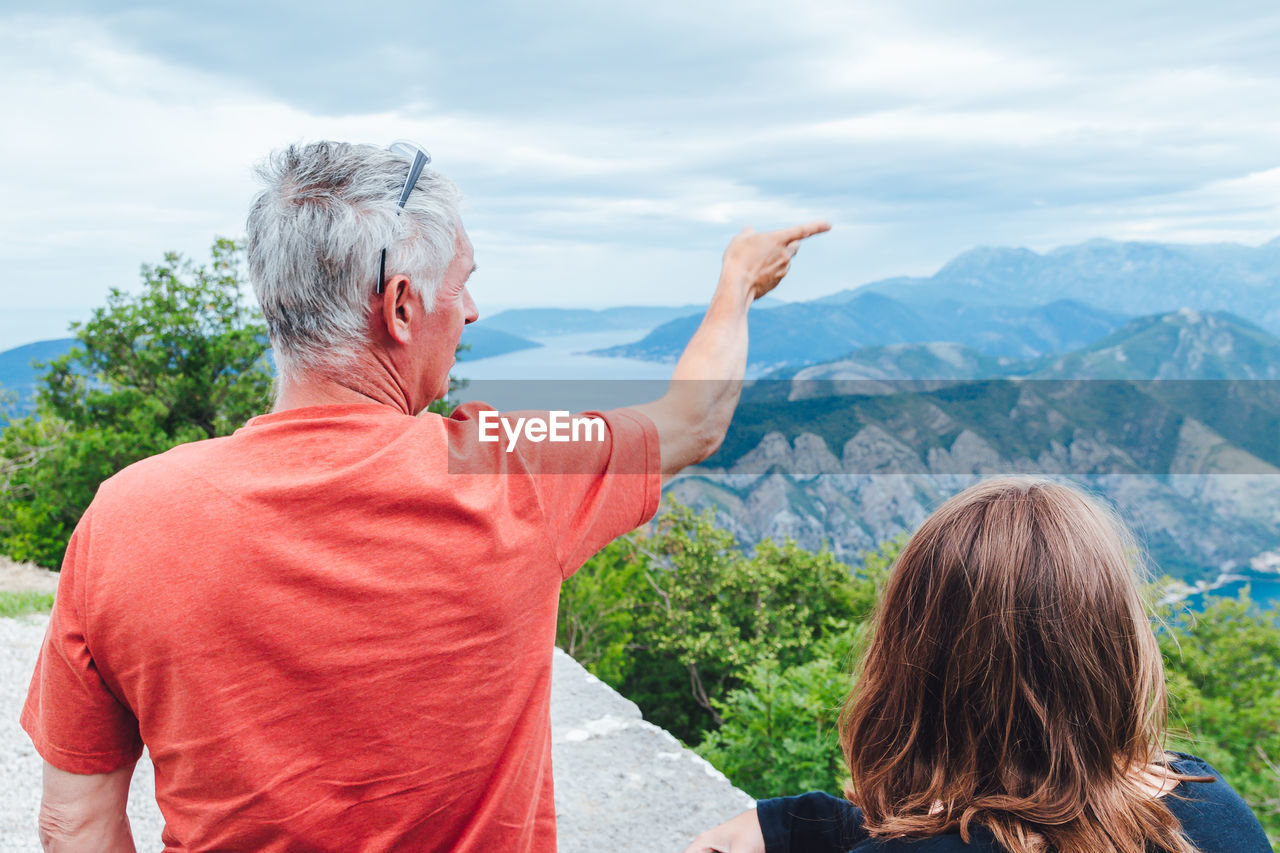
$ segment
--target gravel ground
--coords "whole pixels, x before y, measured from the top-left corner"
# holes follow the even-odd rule
[[[48,620],[46,615],[31,615],[17,618],[0,618],[0,764],[4,769],[0,782],[0,850],[16,853],[41,850],[36,830],[36,819],[40,797],[40,778],[42,761],[17,722]],[[154,799],[154,780],[150,760],[145,755],[135,770],[128,809],[137,847],[140,852],[163,850],[160,840],[163,821]]]
[[[560,852],[571,853],[606,850],[663,853],[682,851],[693,836],[751,806],[754,802],[700,757],[680,745],[670,734],[643,720],[637,707],[585,671],[571,658],[556,651],[552,703],[553,750]],[[40,795],[41,760],[17,722],[47,623],[47,615],[0,618],[0,817],[0,851],[40,851],[35,825]],[[145,754],[134,775],[128,809],[138,851],[162,850],[160,839],[163,822],[154,800],[154,776]]]
[[[0,591],[29,591],[45,593],[56,592],[59,574],[28,563],[16,563],[0,555]]]

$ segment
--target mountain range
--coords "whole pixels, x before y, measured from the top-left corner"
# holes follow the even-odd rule
[[[32,343],[0,352],[0,391],[15,394],[18,411],[25,411],[36,390],[39,372],[33,365],[34,361],[44,362],[60,356],[69,351],[76,341],[72,338],[62,338]]]
[[[680,500],[715,511],[720,522],[749,544],[766,537],[791,536],[811,548],[826,543],[848,558],[918,524],[939,501],[987,474],[1015,473],[1062,477],[1082,483],[1113,501],[1139,533],[1159,569],[1184,579],[1205,579],[1280,545],[1280,381],[1280,340],[1229,314],[1180,311],[1136,319],[1101,341],[1053,359],[1019,363],[999,360],[953,344],[898,345],[859,351],[837,362],[809,367],[785,379],[762,380],[747,388],[726,440],[715,456],[675,481],[669,489]]]
[[[984,475],[1000,472],[1031,472],[1083,482],[1115,503],[1146,544],[1160,569],[1186,579],[1204,579],[1280,544],[1280,373],[1280,239],[1256,248],[1234,245],[1188,246],[1094,241],[1041,254],[1023,249],[982,248],[960,255],[930,277],[888,279],[807,302],[776,303],[750,314],[750,365],[766,378],[747,385],[727,438],[716,456],[673,481],[668,490],[686,502],[710,508],[747,545],[767,536],[792,536],[811,548],[826,543],[848,558],[918,524],[942,499]],[[604,309],[520,309],[497,314],[465,329],[459,375],[466,377],[465,361],[542,345],[530,338],[654,327],[640,340],[594,353],[673,362],[701,320],[702,305]],[[36,384],[31,359],[47,360],[65,352],[73,341],[59,338],[0,353],[0,385],[29,396]]]
[[[1039,378],[1157,379],[1188,379],[1207,380],[1230,379],[1280,379],[1280,339],[1237,315],[1222,311],[1204,312],[1184,308],[1177,311],[1135,319],[1117,331],[1079,350],[1044,361],[1028,373]]]
[[[1261,327],[1280,335],[1280,298],[1276,298],[1280,274],[1280,237],[1259,247],[1230,244],[1187,245],[1093,240],[1040,254],[1024,248],[978,248],[962,253],[928,278],[898,277],[825,296],[819,301],[839,305],[868,292],[882,293],[913,306],[953,301],[974,305],[1041,305],[1063,299],[1077,300],[1104,310],[1132,316],[1159,313],[1184,307],[1204,311],[1229,311],[1251,318]]]
[[[1280,334],[1280,242],[1279,238],[1258,248],[1234,244],[1185,245],[1095,240],[1041,254],[1024,248],[978,248],[959,255],[930,277],[893,277],[751,317],[750,363],[755,369],[768,370],[828,362],[861,347],[940,341],[957,342],[990,356],[1026,359],[1073,350],[1117,329],[1124,318],[1186,308],[1205,312],[1228,311],[1247,317],[1268,332]],[[597,350],[596,354],[673,362],[698,325],[697,316],[674,318],[634,343]]]
[[[790,303],[749,315],[749,365],[759,370],[827,362],[861,347],[944,340],[961,343],[989,355],[1025,359],[1077,348],[1108,334],[1124,322],[1124,316],[1066,299],[1039,306],[969,305],[956,302],[910,305],[881,293],[865,292],[839,303],[817,302]],[[674,362],[698,326],[701,316],[680,317],[657,327],[637,342],[597,350],[594,354]]]
[[[460,342],[468,348],[458,355],[458,361],[477,360],[522,350],[542,347],[540,343],[500,329],[480,325],[476,323],[464,327]]]

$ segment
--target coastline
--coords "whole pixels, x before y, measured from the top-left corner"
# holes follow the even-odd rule
[[[1163,594],[1156,602],[1157,607],[1176,605],[1194,597],[1202,598],[1235,583],[1249,584],[1258,581],[1280,585],[1280,548],[1262,553],[1251,558],[1247,566],[1241,566],[1233,562],[1225,563],[1214,581],[1201,580],[1191,584],[1176,579],[1164,585]],[[1272,597],[1254,599],[1264,607],[1272,603]],[[1276,603],[1280,603],[1280,598],[1276,598]]]

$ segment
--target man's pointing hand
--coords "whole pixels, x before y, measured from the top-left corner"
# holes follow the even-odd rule
[[[801,241],[831,228],[826,221],[815,222],[761,234],[749,228],[734,237],[724,254],[721,277],[705,316],[676,364],[667,392],[661,399],[631,408],[651,419],[657,429],[663,477],[667,480],[685,467],[706,460],[722,442],[739,398],[747,362],[749,305],[774,288],[786,274]]]
[[[722,275],[731,279],[739,277],[747,286],[752,302],[774,289],[788,271],[790,262],[796,253],[802,240],[830,229],[831,225],[823,220],[774,231],[758,233],[748,227],[734,237],[724,254]]]

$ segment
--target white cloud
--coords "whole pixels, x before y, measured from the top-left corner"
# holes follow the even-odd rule
[[[461,115],[386,114],[317,116],[213,76],[127,50],[99,28],[85,21],[12,18],[0,27],[0,72],[8,82],[0,96],[0,108],[21,131],[0,136],[0,192],[13,202],[0,211],[0,261],[8,304],[47,304],[44,286],[58,288],[71,303],[97,303],[108,285],[130,286],[141,260],[156,260],[170,248],[201,254],[215,234],[238,235],[255,187],[250,168],[270,150],[290,141],[320,138],[363,140],[379,135],[420,139],[453,176],[469,175],[493,185],[517,176],[566,181],[663,171],[651,151],[626,160],[625,146],[602,130],[512,122]],[[653,214],[627,202],[569,198],[539,199],[549,221],[594,221]]]
[[[747,222],[770,227],[823,215],[818,208],[768,196],[746,183],[688,172],[743,140],[700,136],[659,142],[636,138],[627,127],[588,126],[429,112],[419,104],[400,114],[317,116],[219,77],[134,52],[88,21],[18,17],[0,25],[0,73],[12,82],[0,95],[0,110],[19,118],[23,133],[0,136],[0,193],[19,202],[0,210],[0,280],[10,307],[46,307],[51,298],[82,306],[99,303],[108,286],[135,285],[137,266],[175,248],[201,258],[214,235],[238,236],[255,187],[250,168],[270,150],[290,141],[323,138],[365,140],[376,134],[420,140],[435,154],[437,163],[472,191],[468,208],[487,241],[476,246],[499,303],[528,303],[527,293],[536,292],[555,302],[609,303],[615,291],[598,287],[602,279],[636,285],[633,301],[687,300],[687,283],[677,283],[672,258],[697,266],[686,250],[655,251],[643,227],[666,233],[690,225],[709,228],[718,242],[705,253],[711,266],[718,260],[721,240]],[[568,246],[548,234],[587,234]],[[601,181],[631,185],[602,195]]]
[[[1280,166],[1237,178],[1212,182],[1192,190],[1159,197],[1137,199],[1126,205],[1093,211],[1097,218],[1108,218],[1113,221],[1108,231],[1116,239],[1151,240],[1185,242],[1242,242],[1248,244],[1260,244],[1275,238],[1280,231]]]
[[[815,62],[815,77],[829,87],[884,95],[889,94],[927,100],[979,96],[985,99],[1013,94],[1024,94],[1063,84],[1066,75],[1048,63],[1001,53],[983,46],[942,38],[916,36],[885,40],[875,37],[845,46],[822,57]]]
[[[472,32],[422,51],[420,34],[394,34],[335,70],[323,55],[258,56],[256,49],[199,70],[171,43],[161,55],[145,37],[117,38],[109,18],[0,17],[0,108],[9,119],[0,154],[0,282],[6,307],[98,304],[108,285],[134,285],[138,264],[173,248],[202,257],[213,235],[239,235],[254,187],[251,165],[287,142],[321,138],[384,142],[405,136],[422,142],[469,196],[468,220],[481,264],[481,303],[686,303],[713,274],[725,239],[744,224],[767,228],[822,216],[837,222],[788,281],[786,298],[807,298],[884,275],[926,272],[974,243],[1048,246],[1093,236],[1260,241],[1280,230],[1276,171],[1280,164],[1280,64],[1255,51],[1247,62],[1233,48],[1251,37],[1243,21],[1204,23],[1203,32],[1151,33],[1146,42],[1123,37],[1148,25],[1115,9],[1105,29],[1059,34],[1016,8],[963,16],[942,2],[857,3],[800,0],[788,5],[752,0],[743,4],[625,3],[620,21],[549,2],[501,43],[475,14]],[[279,62],[315,88],[335,88],[350,67],[374,63],[414,95],[397,110],[303,108],[304,100],[279,85]],[[497,108],[473,93],[512,85],[531,96],[524,109]],[[477,80],[440,82],[422,68],[446,69],[464,53]],[[600,45],[626,53],[613,64]],[[465,82],[472,97],[450,97]]]

